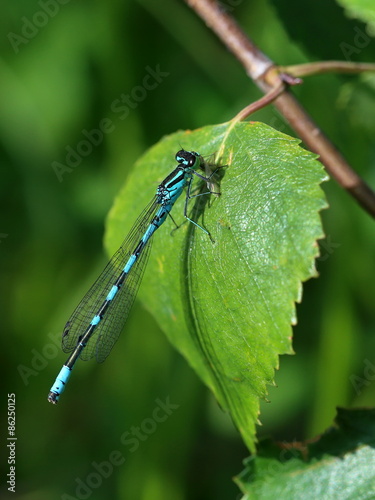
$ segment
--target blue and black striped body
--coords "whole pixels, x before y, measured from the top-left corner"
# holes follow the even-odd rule
[[[203,159],[198,153],[181,150],[175,155],[178,165],[158,186],[156,195],[137,220],[124,242],[75,310],[65,326],[62,338],[63,351],[72,352],[56,379],[48,395],[48,400],[53,403],[57,403],[60,395],[63,391],[71,373],[72,368],[79,357],[85,360],[95,357],[100,362],[105,360],[117,339],[126,321],[141,281],[150,250],[150,240],[155,231],[163,224],[185,187],[189,188],[185,205],[185,216],[189,219],[186,214],[187,201],[190,196],[190,186],[194,174],[207,181],[208,179],[195,171],[202,166]]]

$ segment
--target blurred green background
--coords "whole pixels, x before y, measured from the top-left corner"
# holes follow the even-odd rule
[[[2,471],[7,471],[6,418],[7,393],[17,394],[17,449],[16,494],[11,497],[24,500],[60,498],[159,500],[239,498],[239,491],[230,478],[240,471],[247,452],[229,418],[223,413],[184,360],[169,345],[153,318],[136,302],[125,331],[105,364],[79,362],[69,387],[57,408],[47,403],[47,394],[65,358],[58,345],[63,325],[106,261],[102,246],[105,218],[114,198],[140,154],[167,133],[226,121],[260,94],[231,55],[183,2],[142,0],[72,1],[22,0],[2,6],[0,50],[0,135],[2,216],[0,225],[2,394],[1,449]],[[331,208],[322,213],[327,239],[321,243],[321,256],[317,262],[320,278],[306,283],[294,335],[295,356],[283,357],[267,402],[262,403],[260,436],[270,435],[280,440],[299,440],[312,437],[332,424],[336,406],[373,405],[375,400],[374,223],[332,180],[324,185]],[[311,2],[300,12],[293,1],[223,2],[267,55],[282,65],[331,58],[375,62],[375,45],[361,22],[347,18],[334,1]],[[326,75],[306,78],[304,85],[295,90],[302,103],[369,184],[375,187],[375,77]],[[58,178],[52,165],[67,164],[67,151],[75,150],[91,131],[99,128],[105,119],[112,128],[76,161],[77,165]],[[258,113],[252,118],[294,135],[272,107]],[[154,424],[155,408],[169,400],[174,406],[165,421]],[[119,108],[122,94],[133,96],[127,108]],[[145,76],[160,69],[154,87]],[[1,494],[6,498],[6,479],[3,474]],[[357,28],[364,35],[359,44]]]

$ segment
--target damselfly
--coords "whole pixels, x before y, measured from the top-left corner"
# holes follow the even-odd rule
[[[128,316],[138,290],[148,258],[151,245],[150,240],[155,231],[162,225],[171,211],[174,204],[186,187],[186,195],[184,209],[184,217],[210,236],[209,232],[191,219],[188,215],[188,200],[194,197],[213,193],[213,191],[192,195],[193,174],[205,181],[210,190],[213,185],[210,181],[216,170],[207,170],[210,174],[206,177],[197,171],[206,167],[203,157],[195,152],[181,149],[175,156],[178,166],[159,184],[155,196],[136,221],[125,240],[75,310],[65,326],[62,336],[62,347],[64,352],[72,352],[58,375],[48,395],[48,401],[56,404],[71,374],[72,369],[79,357],[85,361],[95,356],[99,363],[105,360],[119,336]]]

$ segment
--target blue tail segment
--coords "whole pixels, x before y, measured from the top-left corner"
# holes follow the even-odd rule
[[[151,248],[150,241],[155,231],[162,225],[185,188],[187,192],[185,203],[184,216],[209,235],[207,231],[187,216],[187,202],[194,196],[190,196],[193,174],[208,184],[215,170],[208,178],[197,172],[198,168],[204,170],[204,160],[197,152],[181,150],[176,155],[177,166],[159,185],[154,197],[138,218],[120,247],[74,311],[65,326],[62,337],[62,347],[64,352],[71,353],[50,390],[48,397],[49,402],[56,404],[63,391],[78,358],[85,360],[95,357],[98,362],[103,362],[109,354],[124,327],[141,282]]]
[[[71,373],[71,368],[68,367],[64,365],[60,371],[56,379],[54,384],[51,388],[48,399],[51,402],[55,404],[58,402],[59,397],[64,390],[66,384],[70,377]]]

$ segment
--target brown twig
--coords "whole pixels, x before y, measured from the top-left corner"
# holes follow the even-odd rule
[[[265,94],[282,89],[280,95],[274,100],[274,104],[284,116],[291,126],[310,149],[320,155],[320,160],[326,167],[329,173],[336,179],[338,183],[352,195],[368,213],[375,217],[375,193],[351,167],[342,155],[334,146],[286,87],[279,68],[266,56],[242,30],[232,17],[220,8],[216,0],[185,0],[217,35],[241,63],[249,76]]]

